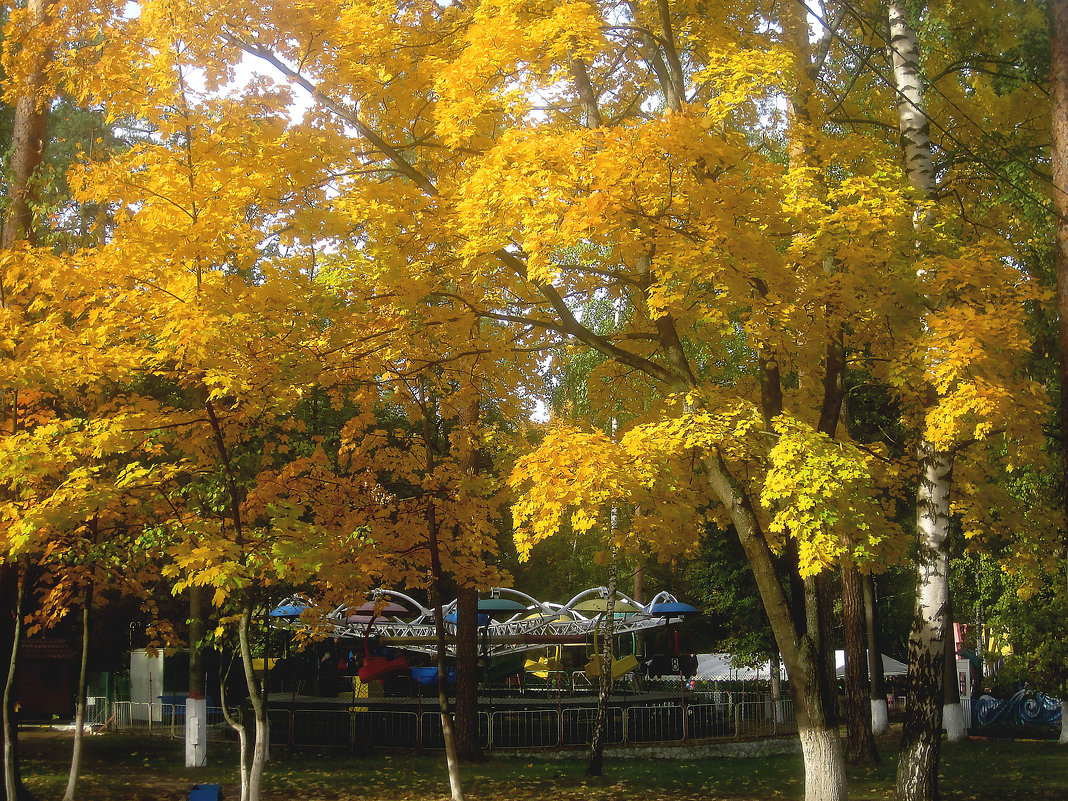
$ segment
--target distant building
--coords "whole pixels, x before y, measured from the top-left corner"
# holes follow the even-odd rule
[[[19,720],[24,721],[51,721],[56,717],[68,721],[74,716],[78,666],[77,656],[64,639],[32,636],[21,643],[16,690],[16,696],[19,707]]]

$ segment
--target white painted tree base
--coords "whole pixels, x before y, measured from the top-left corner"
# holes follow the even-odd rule
[[[1061,730],[1058,742],[1059,745],[1068,745],[1068,701],[1061,701],[1061,711],[1062,715],[1061,722]]]
[[[967,735],[963,712],[962,703],[956,702],[949,704],[945,704],[943,708],[943,727],[947,734],[947,742],[959,742],[965,740]]]
[[[884,697],[883,699],[871,699],[872,732],[874,736],[880,736],[886,734],[889,730],[888,707],[887,702]]]
[[[206,763],[207,723],[207,701],[203,698],[195,699],[187,696],[186,703],[185,732],[185,767],[204,767]]]

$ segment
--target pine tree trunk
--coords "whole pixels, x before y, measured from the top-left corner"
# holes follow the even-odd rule
[[[867,644],[864,628],[864,608],[861,575],[852,559],[843,559],[841,565],[844,638],[847,739],[846,744],[846,760],[851,764],[877,764],[880,760],[872,732],[870,695],[868,683],[866,657]]]
[[[478,634],[478,587],[461,585],[457,591],[457,618],[455,727],[458,758],[465,762],[481,762],[483,758],[479,735],[478,690]],[[473,398],[460,411],[461,425],[458,460],[461,467],[468,476],[474,477],[479,473],[480,417],[479,399],[476,391]],[[477,320],[473,325],[472,337],[477,336]]]
[[[25,241],[32,245],[36,244],[34,211],[35,191],[34,176],[42,161],[47,128],[47,103],[42,100],[42,91],[46,84],[45,69],[51,59],[51,50],[47,47],[41,49],[38,61],[18,95],[13,123],[9,181],[7,189],[7,208],[0,239],[0,246],[8,250],[19,242]],[[35,28],[42,26],[48,21],[48,0],[29,0],[26,4],[27,15]]]
[[[456,721],[455,729],[458,758],[465,762],[481,762],[483,757],[479,737],[478,716],[478,591],[476,587],[460,586],[457,593],[456,699],[455,703]]]
[[[80,766],[84,736],[86,705],[86,694],[91,612],[93,593],[93,583],[90,582],[84,595],[82,614],[82,643],[79,672],[71,765],[63,801],[74,801]]]
[[[1068,0],[1048,0],[1050,27],[1051,152],[1052,180],[1051,184],[1055,215],[1055,260],[1057,295],[1059,375],[1060,387],[1059,401],[1062,460],[1061,468],[1062,510],[1068,517]],[[1068,702],[1061,701],[1062,721],[1058,744],[1068,744]],[[1063,550],[1068,551],[1068,531],[1062,539]]]
[[[1052,152],[1051,156],[1053,179],[1051,186],[1056,216],[1055,236],[1056,242],[1055,258],[1057,290],[1059,373],[1061,390],[1060,397],[1060,414],[1062,443],[1068,443],[1068,394],[1063,388],[1068,387],[1068,0],[1049,0],[1050,29],[1050,68]],[[1062,447],[1062,474],[1063,508],[1068,515],[1068,444]]]
[[[804,579],[806,607],[806,632],[816,649],[817,674],[822,686],[820,695],[824,704],[823,717],[829,727],[837,728],[839,722],[836,671],[831,623],[832,597],[827,571]]]
[[[882,641],[876,602],[874,579],[869,573],[861,576],[864,600],[867,641],[867,652],[872,728],[872,734],[877,737],[887,733],[889,729],[888,709],[882,658]]]

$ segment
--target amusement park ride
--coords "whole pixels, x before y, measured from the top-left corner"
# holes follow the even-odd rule
[[[478,626],[484,667],[491,673],[493,664],[515,666],[515,670],[543,677],[564,672],[563,647],[584,645],[588,656],[583,673],[592,680],[601,677],[601,644],[608,634],[609,590],[601,586],[582,591],[563,604],[542,601],[512,588],[493,588],[478,603]],[[411,668],[405,653],[431,656],[437,654],[438,634],[433,611],[403,592],[379,589],[374,592],[370,601],[358,606],[343,605],[327,612],[318,612],[310,601],[297,595],[286,599],[270,613],[277,628],[296,630],[307,627],[340,641],[363,641],[363,654],[358,676],[365,683],[407,672],[418,687],[437,683],[435,668]],[[617,591],[613,600],[611,634],[615,637],[647,633],[670,626],[676,632],[674,654],[657,654],[643,665],[635,651],[613,659],[611,672],[614,680],[643,667],[648,676],[692,674],[696,659],[678,653],[676,624],[699,610],[662,591],[645,605]],[[442,607],[447,657],[456,656],[456,600]]]

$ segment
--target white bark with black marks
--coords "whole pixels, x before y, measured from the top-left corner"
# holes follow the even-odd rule
[[[890,38],[890,52],[894,81],[898,94],[898,107],[899,127],[907,174],[910,184],[919,191],[924,199],[930,198],[936,190],[936,180],[933,163],[929,120],[925,111],[925,96],[923,75],[919,67],[919,49],[917,36],[906,16],[906,3],[902,0],[892,0],[888,3]]]
[[[925,442],[920,453],[921,468],[917,504],[917,574],[913,621],[910,633],[905,717],[899,754],[897,785],[899,801],[934,801],[938,798],[937,769],[940,752],[945,672],[945,650],[950,633],[947,628],[949,602],[948,569],[949,563],[948,542],[953,456]]]

